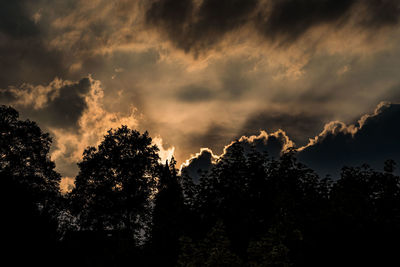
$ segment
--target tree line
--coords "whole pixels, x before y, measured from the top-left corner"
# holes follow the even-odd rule
[[[98,147],[89,147],[84,151],[73,190],[67,194],[61,194],[59,187],[61,176],[55,170],[55,165],[49,157],[51,137],[30,120],[20,120],[18,112],[10,107],[0,106],[0,160],[2,227],[2,240],[6,247],[4,260],[10,260],[16,266],[35,263],[48,266],[277,266],[386,266],[398,261],[397,256],[400,233],[400,177],[394,174],[395,162],[387,159],[383,172],[373,170],[367,165],[343,168],[339,179],[321,178],[312,170],[297,161],[295,151],[289,151],[276,160],[254,149],[245,152],[240,142],[235,142],[225,155],[219,159],[210,171],[201,174],[201,178],[196,182],[185,172],[179,173],[175,160],[160,162],[158,151],[147,132],[141,133],[123,126],[109,131]]]

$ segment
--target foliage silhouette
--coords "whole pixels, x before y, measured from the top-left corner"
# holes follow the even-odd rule
[[[0,169],[3,176],[17,181],[23,186],[29,187],[33,194],[37,203],[43,206],[44,210],[50,209],[51,200],[59,194],[59,189],[60,175],[54,171],[55,165],[49,158],[49,151],[52,140],[47,133],[43,133],[36,123],[28,120],[23,121],[19,120],[19,115],[17,111],[10,107],[0,106],[0,127],[1,131],[0,140]]]
[[[400,235],[400,177],[395,174],[396,163],[391,160],[384,162],[384,172],[378,172],[365,165],[358,167],[343,167],[339,180],[320,179],[315,172],[298,162],[294,150],[281,154],[280,159],[274,159],[253,149],[244,149],[239,141],[234,142],[224,156],[219,158],[209,172],[202,173],[200,180],[196,183],[187,172],[179,173],[174,159],[164,164],[160,162],[158,152],[147,132],[142,134],[125,126],[109,132],[97,148],[90,147],[85,150],[73,191],[65,197],[59,194],[60,175],[54,171],[55,164],[48,157],[51,140],[34,122],[19,120],[18,112],[9,107],[0,106],[0,164],[2,221],[5,225],[3,239],[7,246],[8,258],[13,258],[13,265],[23,265],[25,260],[43,265],[88,266],[304,266],[396,266]]]
[[[160,167],[159,181],[157,186],[158,192],[154,200],[154,207],[152,215],[152,221],[150,243],[151,241],[150,248],[152,252],[152,263],[156,266],[174,266],[176,263],[179,251],[179,239],[183,232],[185,225],[184,213],[185,213],[183,193],[181,185],[178,179],[176,167],[175,166],[176,162],[173,158],[170,163],[166,162],[166,164]]]
[[[149,219],[150,197],[153,193],[158,169],[158,148],[152,144],[152,140],[146,131],[143,135],[124,126],[116,130],[110,130],[98,148],[90,147],[84,151],[83,160],[79,165],[80,171],[75,181],[75,187],[71,193],[73,212],[77,216],[81,229],[101,231],[102,230],[119,230],[125,232],[127,236],[134,238]]]
[[[36,123],[27,120],[23,121],[19,119],[19,113],[11,107],[0,106],[0,177],[1,181],[0,194],[0,206],[2,213],[2,226],[3,232],[2,236],[4,261],[9,260],[16,266],[28,263],[32,264],[49,265],[54,264],[58,237],[57,226],[58,207],[60,202],[59,186],[60,176],[54,169],[55,165],[49,158],[51,139],[48,134],[43,133]]]

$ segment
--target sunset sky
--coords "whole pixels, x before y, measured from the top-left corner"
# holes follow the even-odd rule
[[[161,149],[161,155],[164,160],[174,154],[179,165],[195,156],[189,163],[204,165],[211,162],[235,139],[265,148],[273,155],[292,146],[299,150],[299,158],[322,174],[331,172],[345,164],[360,164],[366,162],[380,168],[386,158],[400,159],[400,97],[400,2],[396,0],[69,0],[60,1],[40,0],[1,0],[0,8],[0,104],[10,105],[18,110],[22,117],[36,121],[42,129],[53,135],[52,157],[61,175],[72,179],[79,172],[76,164],[81,158],[84,147],[98,144],[108,129],[118,127],[123,124],[142,132],[147,130]]]

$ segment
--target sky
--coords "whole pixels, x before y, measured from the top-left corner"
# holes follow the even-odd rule
[[[369,163],[382,168],[384,159],[400,160],[399,126],[400,103],[400,3],[396,0],[114,0],[65,0],[61,1],[39,0],[1,0],[0,8],[0,104],[10,105],[20,112],[21,117],[33,120],[53,137],[51,156],[64,179],[65,186],[71,185],[78,171],[77,165],[86,146],[96,146],[109,129],[125,125],[142,132],[147,130],[160,148],[160,155],[163,160],[173,156],[185,168],[205,168],[226,152],[233,140],[240,140],[245,146],[254,144],[276,156],[290,148],[298,149],[298,158],[321,174],[337,174],[342,165]]]

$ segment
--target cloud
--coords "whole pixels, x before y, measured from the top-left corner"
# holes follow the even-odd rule
[[[42,1],[32,1],[22,0],[18,1],[8,0],[0,1],[0,70],[0,88],[5,88],[12,85],[19,85],[23,83],[41,84],[50,82],[56,76],[60,77],[66,73],[65,58],[64,54],[49,47],[47,43],[47,28],[41,26],[36,15],[40,13],[36,5],[45,3]]]
[[[345,24],[351,24],[356,27],[368,29],[376,29],[386,26],[392,26],[398,23],[400,12],[400,6],[396,0],[321,0],[288,0],[276,1],[254,0],[155,0],[149,7],[146,13],[146,23],[156,29],[164,35],[168,37],[175,46],[187,52],[191,52],[196,55],[212,48],[217,44],[228,34],[245,27],[252,29],[259,35],[267,40],[281,44],[290,44],[294,42],[311,29],[320,25],[329,24],[334,28],[341,27]]]
[[[373,168],[382,169],[385,160],[392,159],[400,164],[400,144],[399,140],[400,132],[400,127],[398,123],[400,116],[400,104],[394,104],[383,102],[378,105],[373,113],[362,116],[356,123],[348,125],[340,121],[333,121],[326,123],[323,129],[318,135],[311,139],[307,145],[297,148],[297,154],[298,160],[317,172],[321,177],[330,174],[334,178],[338,178],[340,171],[343,166],[359,166],[365,163],[370,164]],[[290,148],[295,148],[294,144],[284,131],[279,130],[271,134],[261,131],[259,135],[248,136],[243,136],[238,140],[244,149],[245,153],[249,153],[253,147],[260,152],[266,152],[271,156],[277,158]],[[204,148],[187,160],[181,167],[182,172],[185,172],[196,181],[200,178],[199,171],[208,172],[219,158],[223,157],[228,153],[232,144],[225,146],[224,151],[221,155],[215,155],[211,149]]]
[[[59,89],[63,86],[63,82],[60,79],[56,78],[50,84],[46,86],[40,85],[36,86],[26,83],[22,84],[20,87],[10,86],[6,89],[0,89],[0,100],[8,102],[13,105],[21,107],[30,107],[36,110],[44,107],[48,102],[59,94]]]
[[[0,33],[0,62],[0,67],[2,71],[0,73],[0,88],[3,88],[14,85],[19,85],[23,83],[41,84],[50,82],[56,76],[61,77],[66,74],[66,66],[64,60],[64,55],[58,51],[49,49],[39,36],[29,37],[17,39]]]
[[[234,0],[236,1],[224,0],[217,1],[211,0],[198,1],[166,0],[154,1],[146,13],[146,22],[150,25],[160,29],[165,33],[176,46],[187,52],[197,52],[215,44],[223,37],[225,33],[231,31],[245,23],[249,16],[257,6],[257,0]]]
[[[261,153],[266,153],[273,158],[277,158],[284,152],[290,148],[294,147],[294,143],[289,138],[284,131],[280,130],[269,134],[262,130],[259,135],[245,136],[240,137],[237,141],[240,143],[244,151],[245,155],[249,154],[253,149]],[[200,152],[193,155],[181,165],[181,172],[189,175],[194,181],[198,181],[202,173],[207,173],[217,161],[219,159],[230,153],[233,142],[229,143],[231,144],[225,146],[222,155],[215,155],[211,149],[205,148],[200,149]]]
[[[339,121],[334,121],[325,125],[324,129],[319,135],[312,139],[306,147],[299,148],[298,159],[322,175],[330,174],[337,178],[340,170],[343,166],[356,166],[366,163],[375,168],[382,169],[384,161],[388,159],[392,159],[399,163],[400,161],[400,144],[399,140],[400,132],[398,121],[400,117],[400,104],[381,103],[376,109],[373,114],[363,116],[357,123],[348,125]]]
[[[387,25],[395,25],[399,23],[400,7],[399,2],[395,0],[371,0],[365,2],[366,15],[361,21],[362,24],[367,27],[375,28]]]
[[[43,128],[64,137],[58,148],[68,160],[58,160],[56,165],[72,178],[76,172],[75,161],[85,142],[95,144],[102,136],[107,125],[116,125],[120,118],[126,118],[141,131],[148,130],[152,136],[159,136],[165,144],[165,157],[169,155],[171,146],[175,147],[174,155],[180,164],[192,153],[202,147],[208,147],[217,155],[223,154],[224,145],[236,138],[255,134],[264,129],[269,133],[283,128],[297,145],[305,145],[310,136],[316,136],[327,120],[338,120],[347,124],[372,109],[380,100],[395,101],[399,98],[398,58],[400,54],[398,18],[398,1],[388,0],[320,0],[281,0],[181,0],[93,1],[79,0],[57,1],[1,1],[0,36],[0,102],[17,105],[23,116],[38,121]],[[101,81],[101,97],[96,98],[98,110],[89,100],[94,99],[92,81]],[[89,73],[93,76],[89,86],[80,86],[78,82]],[[89,134],[93,124],[94,132]]]
[[[181,167],[181,173],[190,177],[196,182],[198,182],[200,178],[203,173],[205,174],[210,171],[212,167],[216,162],[219,157],[213,154],[212,150],[211,150],[207,148],[201,148],[199,153],[197,153],[183,163]]]
[[[159,152],[158,152],[160,159],[161,162],[164,163],[167,161],[171,161],[171,160],[174,156],[175,148],[174,146],[168,147],[166,148],[164,143],[161,137],[159,136],[157,136],[152,139],[153,144],[154,144],[159,148]]]
[[[243,135],[238,141],[242,144],[245,153],[248,153],[254,148],[261,153],[267,152],[270,157],[277,158],[280,156],[283,151],[286,151],[290,148],[294,147],[294,144],[283,130],[280,129],[270,134],[262,130],[258,136],[254,135],[248,137]],[[231,143],[230,145],[226,146],[224,150],[225,155],[232,145]]]
[[[318,116],[305,113],[289,113],[274,111],[258,111],[248,116],[246,122],[242,125],[242,129],[239,131],[247,135],[252,134],[263,129],[268,129],[268,131],[276,131],[280,129],[284,129],[286,134],[298,145],[304,145],[308,143],[309,137],[317,134],[321,129],[327,119],[325,115]]]
[[[189,134],[186,141],[188,143],[195,147],[205,147],[209,148],[215,152],[213,153],[221,154],[226,144],[232,140],[232,132],[231,134],[232,129],[229,129],[226,125],[222,124],[215,123],[212,123],[203,129],[205,131],[200,131]]]
[[[37,121],[44,130],[50,132],[54,140],[51,151],[51,157],[56,163],[56,168],[63,175],[69,177],[74,177],[77,172],[77,168],[76,163],[82,159],[82,153],[87,146],[94,146],[98,144],[109,129],[126,125],[132,129],[137,127],[136,109],[131,106],[127,113],[108,111],[104,106],[104,92],[100,82],[90,76],[77,81],[62,80],[57,78],[47,85],[38,85],[24,84],[19,87],[10,87],[0,90],[0,102],[14,106],[20,111],[23,116]],[[173,148],[168,149],[162,149],[165,155],[173,153]],[[162,139],[156,139],[160,143],[162,147]]]
[[[62,127],[60,128],[76,127],[79,119],[82,115],[87,106],[85,98],[89,91],[91,86],[90,78],[83,78],[78,82],[64,81],[58,78],[56,78],[47,85],[40,85],[36,86],[25,83],[18,87],[11,86],[6,89],[0,89],[0,101],[16,106],[19,110],[30,110],[30,116],[34,119],[38,119],[49,127]]]
[[[84,111],[88,108],[86,100],[87,95],[89,92],[92,84],[91,83],[90,78],[83,78],[78,83],[68,84],[59,89],[59,94],[45,107],[46,119],[44,120],[48,121],[48,126],[69,127],[76,127],[80,117],[82,116]]]
[[[0,4],[0,32],[6,34],[15,38],[21,38],[29,36],[34,36],[38,34],[39,30],[36,26],[34,20],[30,18],[29,14],[26,10],[25,5],[27,1],[2,0]]]
[[[115,112],[111,112],[105,109],[103,104],[104,98],[104,92],[100,82],[89,77],[89,90],[84,99],[86,107],[82,113],[78,120],[76,129],[72,129],[68,131],[58,127],[48,127],[49,131],[54,137],[54,146],[51,153],[52,160],[55,160],[58,170],[65,176],[74,177],[77,171],[76,163],[82,159],[82,154],[85,148],[98,145],[102,140],[107,131],[113,128],[117,128],[122,125],[126,125],[133,130],[137,127],[136,110],[133,106],[127,113]]]
[[[69,192],[72,191],[75,186],[74,184],[75,178],[69,177],[63,177],[60,182],[60,189],[61,193],[65,193],[64,194]]]
[[[346,15],[349,10],[357,1],[351,0],[325,0],[321,1],[315,0],[308,1],[298,0],[286,0],[282,1],[270,1],[271,5],[266,13],[262,11],[258,13],[256,24],[258,29],[267,37],[282,43],[290,43],[296,40],[308,30],[314,26],[324,23],[334,23],[346,18]]]

